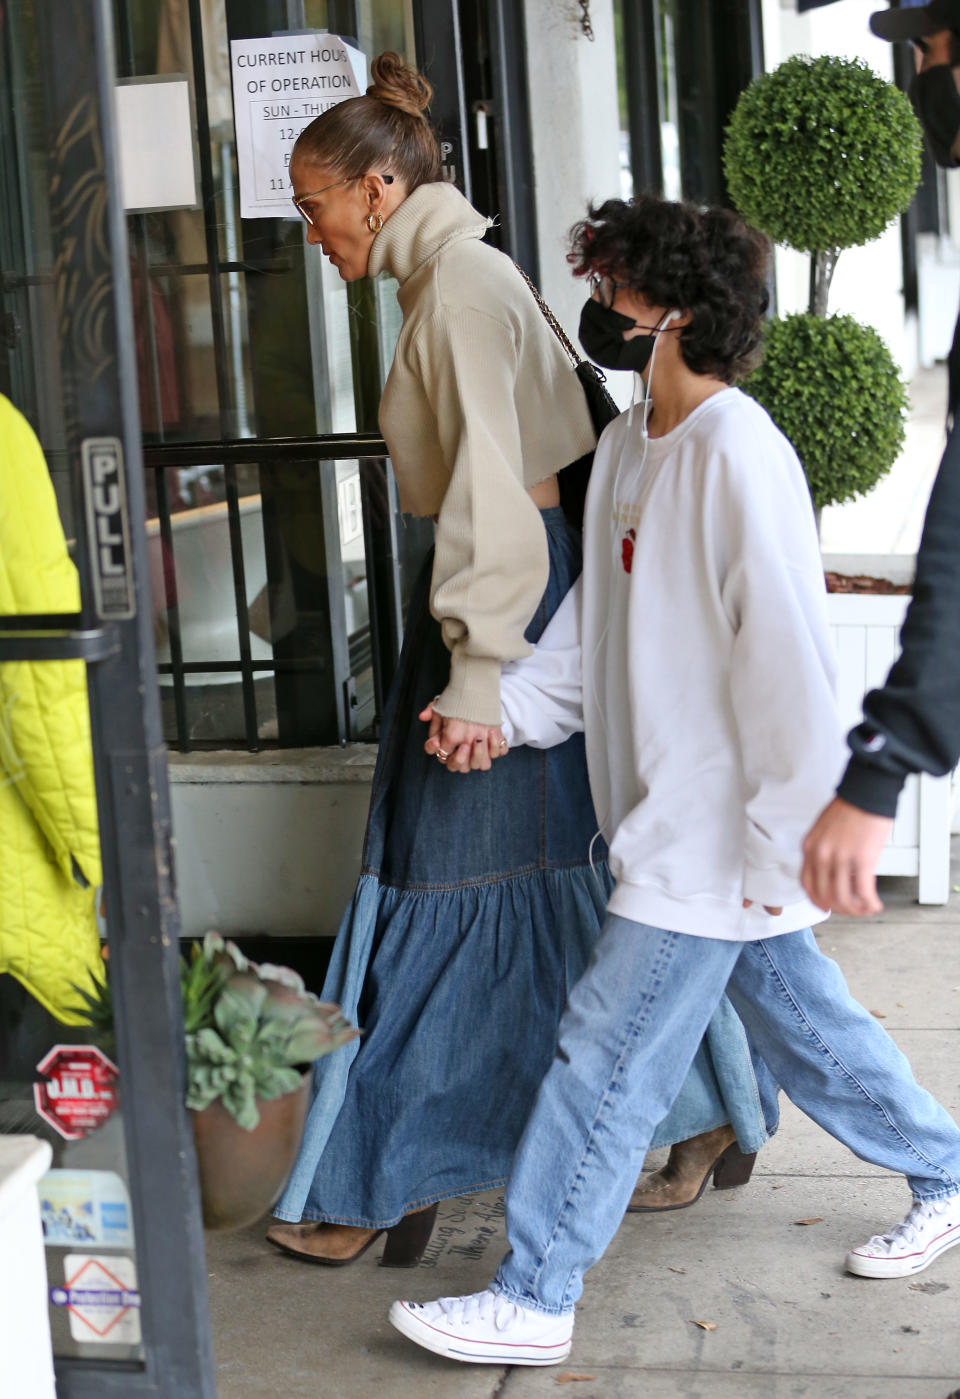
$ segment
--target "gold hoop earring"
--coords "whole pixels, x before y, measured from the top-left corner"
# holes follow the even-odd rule
[[[366,221],[369,231],[374,235],[378,233],[382,230],[384,222],[382,214],[378,211],[369,213]]]

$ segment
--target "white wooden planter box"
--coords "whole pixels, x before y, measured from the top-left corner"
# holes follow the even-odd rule
[[[52,1148],[45,1142],[30,1136],[0,1136],[0,1260],[4,1261],[0,1277],[0,1391],[7,1399],[55,1399],[54,1369],[48,1316],[46,1263],[36,1184],[50,1166]]]
[[[862,699],[868,690],[882,685],[899,649],[899,633],[910,599],[908,595],[829,594],[828,615],[838,654],[838,695],[842,722],[847,731],[862,720]],[[892,834],[878,865],[878,874],[918,877],[918,901],[923,904],[944,904],[950,892],[949,868],[951,813],[951,778],[910,777],[902,793]]]

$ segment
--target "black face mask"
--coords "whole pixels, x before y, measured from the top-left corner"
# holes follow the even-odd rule
[[[938,165],[947,168],[956,167],[960,162],[951,148],[960,130],[960,98],[951,68],[944,64],[935,66],[916,75],[910,87],[910,98],[927,137],[933,157]]]
[[[581,344],[589,357],[597,364],[605,368],[641,373],[647,366],[652,355],[658,330],[625,340],[624,333],[635,328],[636,321],[604,306],[593,297],[583,305],[578,332]]]

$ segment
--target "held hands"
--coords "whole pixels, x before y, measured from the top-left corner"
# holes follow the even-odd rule
[[[439,761],[451,772],[466,773],[472,770],[488,771],[496,758],[503,757],[509,750],[499,726],[486,726],[443,716],[435,712],[432,700],[417,717],[429,724],[429,735],[424,745],[425,752]]]
[[[861,916],[882,911],[883,905],[877,894],[875,873],[877,862],[887,840],[893,823],[891,819],[863,811],[837,797],[828,805],[806,837],[803,847],[804,861],[801,879],[805,890],[812,901],[823,909],[846,915]]]

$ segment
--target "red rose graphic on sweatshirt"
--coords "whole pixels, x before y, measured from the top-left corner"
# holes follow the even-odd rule
[[[621,549],[621,559],[624,570],[629,574],[632,570],[632,566],[634,550],[634,542],[636,538],[636,530],[631,527],[626,533],[622,540]]]

